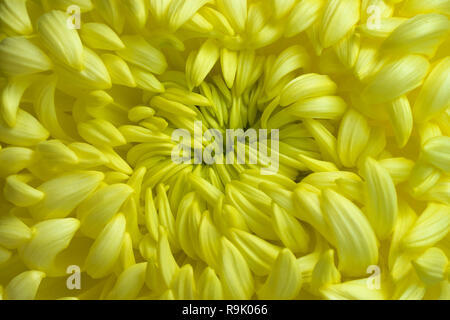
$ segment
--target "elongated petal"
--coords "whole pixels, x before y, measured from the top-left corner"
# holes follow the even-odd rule
[[[288,37],[291,37],[305,30],[313,24],[320,16],[321,10],[326,2],[325,0],[305,0],[297,3],[292,10],[288,19],[288,24],[285,35]]]
[[[300,270],[297,265],[297,262],[292,252],[287,249],[283,249],[279,254],[273,266],[272,270],[264,284],[258,292],[258,297],[261,299],[292,299],[296,297],[302,285],[302,278]]]
[[[383,168],[378,162],[371,158],[367,158],[364,167],[364,174],[366,181],[365,185],[367,196],[367,216],[379,239],[384,239],[390,235],[394,227],[397,215],[397,193],[392,179],[388,171]]]
[[[416,100],[413,110],[415,122],[425,122],[438,114],[449,106],[450,96],[450,78],[449,74],[450,66],[450,58],[446,57],[438,64],[434,68],[426,80]]]
[[[411,135],[413,128],[413,118],[411,109],[409,101],[405,95],[393,101],[388,103],[387,108],[388,114],[393,127],[397,143],[400,148],[404,147],[407,143]]]
[[[49,140],[39,143],[36,147],[36,154],[40,160],[55,165],[74,165],[78,163],[78,157],[74,151],[64,144],[59,140]]]
[[[223,280],[224,297],[231,299],[248,299],[252,296],[254,289],[254,280],[246,261],[239,251],[230,241],[225,238],[221,238],[221,262],[220,275]]]
[[[285,106],[298,101],[305,99],[331,95],[335,93],[337,88],[335,83],[327,76],[312,73],[310,74],[306,74],[298,77],[293,80],[286,85],[280,95],[281,96],[280,105]]]
[[[314,269],[312,274],[311,287],[315,290],[319,291],[322,287],[330,285],[339,283],[341,279],[341,276],[334,263],[334,251],[331,249],[323,253],[319,259]]]
[[[167,67],[167,63],[165,57],[159,50],[155,48],[147,42],[144,38],[137,36],[125,36],[121,38],[125,46],[126,47],[122,50],[117,51],[117,53],[121,58],[130,63],[140,67],[153,73],[160,74],[164,72]]]
[[[196,290],[193,270],[191,265],[186,264],[178,271],[173,281],[172,288],[174,295],[175,299],[182,300],[192,300],[196,298]]]
[[[448,268],[448,259],[444,252],[437,248],[431,248],[426,251],[419,257],[412,262],[413,265],[419,277],[424,283],[428,285],[432,285],[444,280],[444,278]]]
[[[85,23],[81,29],[81,38],[84,43],[93,49],[110,50],[114,51],[124,49],[125,46],[119,37],[111,28],[104,24],[98,23]]]
[[[67,218],[63,219],[53,219],[41,222],[33,226],[33,235],[30,241],[23,246],[19,251],[25,262],[29,267],[41,270],[48,270],[52,267],[57,254],[67,248],[80,225],[79,220],[72,218]]]
[[[25,168],[29,165],[34,161],[34,151],[30,149],[26,148],[16,147],[8,147],[0,150],[0,176],[4,177],[17,173]]]
[[[218,300],[223,299],[223,292],[222,285],[219,279],[213,269],[208,266],[202,273],[198,281],[198,291],[199,299],[204,300]]]
[[[50,133],[38,122],[36,118],[29,113],[21,109],[17,111],[16,125],[12,128],[1,119],[0,120],[0,141],[9,144],[16,146],[33,146],[47,139]]]
[[[450,21],[446,16],[438,14],[420,14],[406,21],[393,31],[383,44],[383,49],[389,52],[401,53],[404,54],[426,54],[424,55],[432,56],[440,44],[448,34],[450,30]]]
[[[227,18],[235,30],[235,31],[240,32],[244,30],[245,28],[247,17],[247,0],[239,1],[241,0],[218,0],[218,7]]]
[[[123,214],[118,214],[107,224],[90,248],[85,264],[86,271],[92,278],[100,278],[106,276],[110,271],[119,257],[120,251],[125,233],[126,225],[126,220]]]
[[[4,191],[5,199],[9,201],[19,207],[28,207],[33,205],[41,201],[44,197],[44,193],[34,188],[26,183],[29,177],[16,175],[10,175],[6,180]]]
[[[207,0],[171,0],[168,10],[168,15],[169,25],[172,30],[176,30],[194,16],[197,11],[207,3]]]
[[[375,290],[368,287],[366,278],[359,280],[355,280],[344,282],[343,283],[330,285],[320,290],[321,294],[328,300],[384,300],[386,297],[382,290]]]
[[[126,300],[135,299],[138,295],[144,284],[147,265],[144,261],[143,263],[139,263],[132,266],[123,271],[119,276],[115,285],[108,295],[108,299],[113,300]]]
[[[277,247],[249,233],[239,230],[233,230],[231,233],[231,239],[235,245],[247,262],[250,269],[257,275],[266,275],[270,272],[272,264],[274,263],[280,249]]]
[[[166,287],[170,287],[171,284],[174,278],[177,274],[179,270],[179,267],[173,256],[172,251],[169,244],[167,233],[164,228],[160,227],[159,232],[159,240],[157,249],[157,253],[158,263],[160,267],[160,271],[162,282]]]
[[[105,54],[101,56],[101,57],[111,77],[112,84],[116,84],[123,85],[130,87],[136,87],[136,82],[131,72],[129,67],[125,61],[119,57],[111,54]]]
[[[219,49],[217,43],[213,40],[207,40],[200,48],[195,59],[192,69],[190,74],[186,76],[190,76],[191,82],[194,87],[196,87],[200,85],[215,65],[219,58]]]
[[[450,137],[443,136],[441,137],[435,137],[428,140],[423,147],[423,154],[426,160],[438,168],[446,172],[450,172]]]
[[[339,270],[344,274],[357,276],[358,275],[364,275],[368,266],[377,264],[378,258],[378,249],[377,240],[375,234],[366,218],[358,207],[344,197],[329,189],[323,190],[323,203],[322,205],[330,226],[335,236],[339,260]]]
[[[37,188],[37,189],[45,194],[44,200],[29,209],[34,217],[41,219],[50,218],[60,218],[65,217],[71,213],[82,201],[88,197],[91,192],[95,190],[100,183],[104,179],[104,174],[100,172],[89,171],[66,174],[55,178],[44,183]]]
[[[43,42],[48,48],[60,61],[77,70],[82,70],[84,65],[83,60],[83,46],[77,31],[69,28],[67,26],[68,15],[60,11],[51,11],[41,16],[38,21],[38,32],[41,37]]]
[[[22,35],[31,34],[33,30],[33,27],[28,13],[26,4],[27,0],[5,0],[0,6],[0,21],[10,29],[17,33]]]
[[[16,216],[9,214],[0,217],[0,245],[4,247],[9,249],[13,249],[17,248],[23,244],[31,238],[32,233],[29,227],[18,218]]]
[[[124,27],[125,21],[125,16],[123,11],[124,9],[122,5],[121,1],[115,0],[93,0],[95,7],[97,7],[100,14],[107,23],[118,33],[122,33]]]
[[[381,103],[397,98],[410,91],[418,87],[427,73],[429,68],[429,62],[423,57],[415,55],[408,55],[384,66],[376,75],[364,90],[363,95],[367,102],[372,104]]]
[[[432,246],[445,237],[450,229],[450,207],[442,204],[430,203],[423,213],[419,217],[415,223],[409,231],[404,237],[402,241],[402,244],[404,248],[412,250],[420,250]]]
[[[370,129],[367,120],[364,116],[353,110],[349,110],[343,117],[339,131],[337,142],[337,148],[339,156],[343,165],[347,167],[351,167],[355,166],[358,159],[370,138]]]
[[[308,250],[309,242],[309,237],[301,224],[292,216],[285,211],[285,210],[274,203],[273,206],[273,215],[274,227],[275,231],[282,241],[285,246],[295,253],[300,252],[305,252]]]
[[[9,37],[2,40],[0,44],[0,70],[6,74],[11,76],[26,75],[52,70],[53,64],[48,56],[37,46],[32,42],[26,38],[14,37]]]
[[[101,119],[95,119],[78,125],[78,130],[81,136],[88,142],[94,145],[108,145],[113,147],[122,145],[126,143],[126,141],[120,131],[109,122],[105,120]]]
[[[23,272],[18,275],[11,280],[8,285],[5,289],[5,295],[8,300],[34,300],[39,287],[42,280],[46,276],[44,272],[31,270]]]
[[[335,44],[356,24],[359,19],[360,9],[360,2],[356,0],[346,0],[342,1],[334,0],[330,0],[326,3],[321,24],[320,39],[323,47],[326,48]]]
[[[94,193],[87,199],[81,203],[77,210],[77,215],[81,222],[81,231],[86,235],[95,239],[103,229],[106,224],[117,214],[120,208],[134,191],[132,188],[124,184],[113,184],[100,189]]]

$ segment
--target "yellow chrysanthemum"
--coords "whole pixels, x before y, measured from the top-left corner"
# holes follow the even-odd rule
[[[450,215],[450,0],[0,0],[0,299],[449,299]]]

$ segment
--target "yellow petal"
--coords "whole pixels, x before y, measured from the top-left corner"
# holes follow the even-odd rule
[[[279,253],[272,270],[263,286],[258,290],[258,297],[263,300],[270,299],[279,300],[294,299],[298,294],[302,285],[302,276],[299,268],[298,268],[296,259],[292,252],[287,249],[283,249]]]
[[[287,213],[284,209],[273,203],[273,217],[274,227],[275,231],[285,246],[295,253],[299,252],[303,253],[307,252],[309,245],[309,237],[302,225],[294,217]]]
[[[290,37],[294,36],[307,29],[316,21],[320,18],[321,11],[323,8],[326,1],[324,0],[305,0],[297,3],[292,10],[288,19],[288,23],[285,33],[286,37]]]
[[[354,167],[356,164],[358,159],[365,148],[370,137],[370,128],[367,119],[359,113],[353,110],[349,110],[344,116],[341,122],[337,142],[337,150],[342,164],[347,167]]]
[[[0,141],[9,144],[16,146],[33,146],[47,139],[50,133],[39,123],[37,119],[27,112],[21,109],[17,111],[16,125],[12,128],[8,126],[1,118],[0,121]]]
[[[59,88],[73,96],[79,96],[79,92],[75,90],[103,90],[111,88],[111,79],[107,69],[100,57],[92,50],[86,47],[83,48],[84,64],[84,69],[81,71],[77,71],[61,65],[56,68],[56,72],[64,81],[58,83]]]
[[[164,92],[165,89],[163,84],[161,84],[159,80],[152,74],[146,71],[139,68],[133,67],[131,67],[130,70],[138,88],[146,90],[152,92],[158,92],[156,93]]]
[[[439,137],[435,137],[428,140],[423,147],[423,156],[427,161],[445,172],[450,172],[450,137],[444,136]]]
[[[415,250],[419,250],[431,247],[446,236],[450,229],[450,207],[442,204],[430,203],[409,231],[404,237],[402,241],[403,247],[406,249]]]
[[[384,159],[379,161],[379,164],[386,169],[389,173],[395,185],[407,181],[409,177],[414,166],[414,161],[404,158],[400,157],[398,158],[390,158]]]
[[[374,290],[368,287],[366,279],[361,279],[359,280],[355,280],[344,282],[343,283],[330,285],[320,290],[325,299],[332,300],[383,300],[387,298],[381,290]]]
[[[406,96],[401,96],[401,97],[392,101],[387,103],[387,109],[391,123],[393,127],[397,144],[401,149],[407,144],[412,132],[413,128],[413,118],[411,109],[409,101]]]
[[[417,14],[422,13],[430,13],[432,12],[448,14],[450,13],[450,8],[449,4],[447,0],[429,0],[425,1],[417,0],[406,0],[401,7],[401,12],[408,15],[408,16]]]
[[[29,208],[32,216],[38,219],[61,218],[65,217],[71,213],[73,209],[74,209],[96,189],[104,177],[104,174],[100,172],[90,171],[80,172],[68,173],[47,181],[40,185],[37,189],[45,194],[45,199],[34,206]]]
[[[446,16],[438,14],[420,14],[406,21],[393,31],[383,44],[382,49],[388,52],[407,54],[424,54],[430,56],[434,55],[437,48],[444,40],[450,30],[450,22]]]
[[[0,44],[0,70],[6,74],[11,76],[26,75],[47,71],[53,69],[53,64],[48,56],[37,46],[28,39],[19,37],[9,37],[2,40]]]
[[[171,0],[169,5],[168,12],[167,11],[169,25],[171,30],[175,31],[195,15],[196,12],[208,2],[208,0]]]
[[[95,192],[78,206],[77,215],[81,222],[81,231],[87,236],[95,239],[105,226],[118,212],[122,206],[134,191],[132,188],[124,184],[113,184],[100,189]]]
[[[10,175],[6,180],[4,191],[5,199],[9,201],[19,207],[28,207],[33,205],[41,201],[44,197],[44,193],[34,188],[27,183],[32,177],[24,175]]]
[[[214,270],[208,266],[202,273],[198,281],[198,289],[199,299],[204,300],[219,300],[223,299],[223,292],[222,285]]]
[[[416,122],[424,122],[434,117],[449,107],[450,96],[449,91],[450,93],[450,58],[446,57],[435,66],[427,78],[417,98],[413,108],[414,118]]]
[[[427,285],[433,285],[437,283],[442,281],[447,273],[448,265],[448,259],[444,252],[438,248],[433,247],[427,250],[419,257],[412,262],[413,265],[420,279]]]
[[[247,0],[218,0],[217,5],[221,12],[226,16],[230,23],[237,32],[241,32],[245,29],[247,17]]]
[[[34,151],[30,149],[26,148],[16,147],[8,147],[0,150],[0,176],[5,177],[19,172],[25,168],[33,162],[34,158]]]
[[[224,297],[228,299],[236,299],[243,300],[250,299],[254,292],[254,279],[246,261],[239,251],[230,241],[223,237],[221,238],[221,253],[220,274],[224,291]]]
[[[93,279],[104,277],[110,273],[120,254],[126,227],[126,220],[123,214],[118,214],[106,225],[91,247],[85,262],[85,270]]]
[[[17,122],[17,113],[23,96],[26,90],[38,79],[34,77],[26,76],[18,76],[10,79],[7,84],[3,89],[1,96],[0,113],[3,119],[10,127],[14,127]]]
[[[292,105],[284,109],[287,114],[298,118],[302,118],[327,119],[337,119],[341,117],[344,113],[346,111],[347,105],[343,99],[339,97],[335,96],[324,96],[322,97],[314,98],[292,104]]]
[[[106,145],[114,147],[122,145],[126,143],[126,141],[122,134],[114,125],[107,121],[103,119],[95,119],[79,124],[78,127],[78,131],[83,138],[88,142],[94,145]]]
[[[160,227],[159,232],[159,241],[157,249],[158,264],[162,280],[162,282],[166,287],[170,287],[172,282],[174,278],[177,274],[179,270],[179,267],[173,256],[172,251],[170,247],[168,239],[167,234],[163,227]]]
[[[181,247],[186,254],[194,259],[198,259],[199,247],[199,231],[202,215],[197,198],[194,193],[190,193],[182,200],[178,209],[176,220],[176,232]]]
[[[281,248],[275,246],[270,243],[263,240],[258,237],[246,232],[235,229],[230,232],[231,240],[247,262],[249,267],[256,275],[263,276],[269,274],[273,263],[274,263]]]
[[[299,219],[308,223],[312,226],[323,236],[332,243],[335,243],[332,239],[331,233],[320,204],[321,200],[320,195],[320,190],[306,183],[301,182],[296,190],[294,190],[294,202],[296,206],[300,210],[295,210],[295,214]]]
[[[124,49],[125,46],[119,37],[111,28],[104,24],[98,23],[85,23],[81,29],[81,33],[80,35],[83,42],[88,46],[93,49],[110,50],[114,51]]]
[[[115,0],[93,0],[94,4],[101,16],[118,34],[122,33],[124,27],[125,21],[125,17],[121,1]]]
[[[421,85],[423,79],[427,74],[429,67],[429,62],[423,57],[415,55],[407,55],[393,62],[387,64],[378,72],[367,86],[363,92],[363,96],[368,103],[374,104],[386,102],[399,97],[411,91]]]
[[[323,201],[322,206],[325,213],[331,229],[336,239],[336,243],[339,261],[339,269],[343,274],[351,276],[360,276],[366,274],[366,270],[368,266],[377,264],[378,260],[378,246],[375,234],[366,218],[359,208],[342,196],[328,188],[323,191]]]
[[[33,27],[28,14],[26,0],[5,0],[0,6],[0,21],[6,26],[14,32],[22,35],[31,34],[33,31]]]
[[[190,72],[186,72],[188,78],[190,77],[191,84],[195,87],[199,86],[204,80],[210,72],[218,60],[219,58],[219,48],[216,42],[210,39],[204,42],[204,43],[200,48],[198,52]]]
[[[345,0],[341,1],[337,0],[328,0],[325,6],[321,24],[320,37],[321,43],[324,48],[330,47],[335,44],[346,35],[349,30],[356,24],[360,17],[360,2],[356,0]]]
[[[175,299],[180,300],[194,300],[196,297],[196,290],[194,276],[192,266],[188,264],[186,264],[179,270],[174,278],[172,286],[172,290],[174,294]]]
[[[46,276],[44,272],[36,271],[32,270],[23,272],[18,275],[11,280],[5,289],[5,295],[6,299],[11,300],[34,300],[39,287],[42,280]]]
[[[67,218],[63,219],[53,219],[44,221],[37,224],[32,227],[33,235],[29,242],[19,249],[20,256],[21,256],[28,267],[36,269],[47,271],[52,267],[56,257],[59,253],[68,247],[80,225],[79,220],[72,218]]]
[[[138,29],[143,29],[146,24],[149,12],[148,13],[148,8],[147,1],[143,0],[127,0],[123,1],[124,8],[125,7],[129,23]]]
[[[125,61],[119,57],[115,55],[111,54],[105,54],[101,56],[101,57],[111,77],[111,80],[113,84],[123,85],[131,87],[136,87],[136,82],[131,72],[129,67]]]
[[[313,98],[322,96],[326,96],[331,95],[335,93],[337,89],[336,85],[328,76],[311,73],[297,77],[286,85],[282,91],[280,95],[281,96],[280,103],[281,106],[286,106],[290,104],[301,100]]]
[[[132,266],[123,271],[119,276],[116,283],[113,288],[108,294],[107,299],[112,300],[128,300],[135,299],[138,295],[144,284],[147,265],[144,261],[143,263],[139,263]]]
[[[39,143],[36,147],[36,155],[40,160],[53,165],[74,165],[78,163],[78,157],[75,152],[58,140],[50,140]]]
[[[117,54],[123,59],[128,62],[144,69],[148,71],[156,74],[160,74],[164,72],[167,67],[167,63],[165,57],[159,50],[155,48],[147,42],[144,38],[137,36],[125,36],[121,38],[125,46],[126,47],[122,50],[117,51]]]
[[[4,264],[5,263],[11,258],[12,254],[12,252],[2,247],[0,247],[0,265]],[[2,288],[0,288],[0,301],[2,298]]]
[[[390,235],[394,227],[397,215],[397,193],[392,179],[388,171],[383,168],[377,161],[371,158],[367,158],[364,164],[364,176],[366,181],[365,186],[367,197],[367,216],[371,224],[379,239],[385,239]]]
[[[334,252],[331,248],[321,255],[314,269],[312,274],[311,287],[317,291],[323,287],[334,284],[340,283],[341,279],[341,276],[334,263]]]
[[[12,214],[8,214],[0,217],[0,245],[8,249],[15,249],[19,247],[31,238],[32,233],[29,227],[18,218]]]
[[[37,30],[43,42],[47,47],[60,61],[77,70],[82,70],[84,65],[83,58],[83,47],[77,31],[67,27],[67,21],[69,16],[63,12],[59,11],[50,11],[50,12],[43,14],[39,19],[37,23]]]

